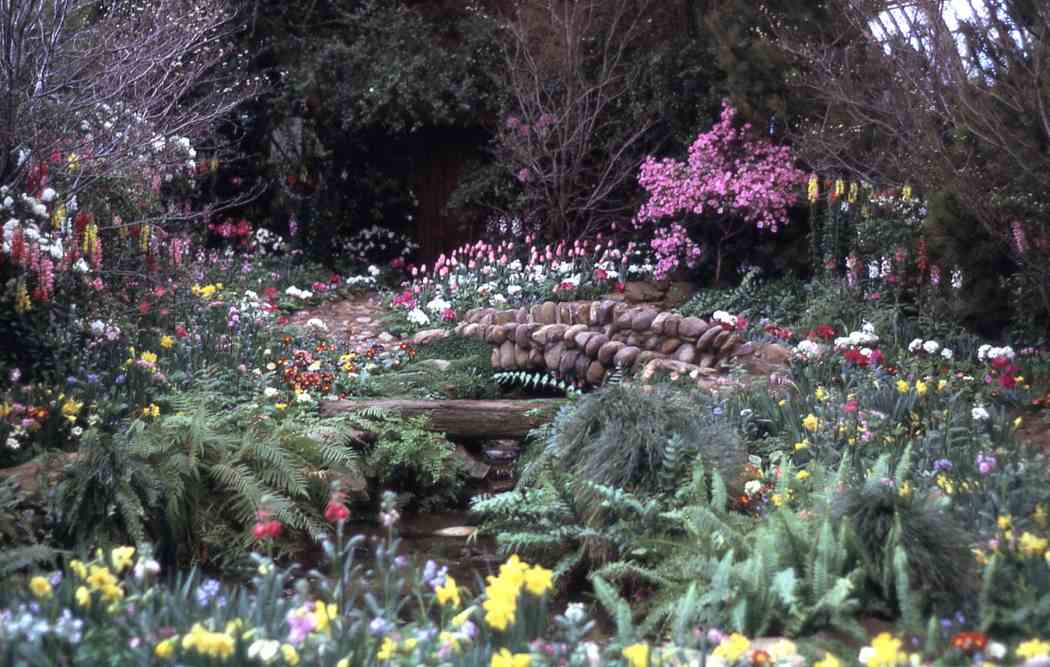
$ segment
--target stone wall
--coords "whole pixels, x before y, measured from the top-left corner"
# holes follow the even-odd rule
[[[751,354],[754,349],[736,333],[717,323],[660,311],[650,306],[634,306],[621,302],[607,300],[560,303],[548,302],[514,310],[478,309],[468,311],[456,329],[457,334],[481,339],[493,346],[492,367],[504,370],[544,370],[579,379],[592,386],[600,385],[607,373],[617,367],[638,369],[658,360],[671,363],[683,371],[698,370],[703,373],[713,373],[734,358]]]

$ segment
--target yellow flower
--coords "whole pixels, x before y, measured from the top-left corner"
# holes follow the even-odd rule
[[[807,185],[807,194],[809,202],[814,203],[819,199],[819,181],[816,175],[814,173],[810,178]]]
[[[453,633],[447,631],[443,631],[438,634],[438,639],[442,646],[446,647],[457,653],[460,651],[459,638]]]
[[[999,529],[1005,532],[1012,528],[1012,515],[1000,515],[997,519],[997,525]]]
[[[1026,531],[1020,536],[1018,545],[1021,552],[1026,556],[1038,556],[1046,552],[1049,543],[1046,538],[1040,538]]]
[[[842,667],[842,663],[833,654],[826,652],[824,658],[814,663],[812,667]]]
[[[79,578],[84,579],[87,577],[87,571],[86,567],[82,561],[75,559],[69,562],[69,569],[73,571]]]
[[[115,547],[111,553],[111,561],[116,572],[119,573],[131,566],[136,547],[129,546]]]
[[[928,386],[926,382],[919,380],[921,381],[916,381],[915,386],[916,394],[920,397],[924,396],[928,390]]]
[[[851,204],[856,203],[858,197],[859,189],[858,184],[855,182],[850,183],[847,202]]]
[[[786,639],[782,639],[769,649],[769,654],[774,663],[785,661],[797,655],[798,651],[796,644]]]
[[[972,552],[978,564],[983,566],[987,565],[988,561],[987,556],[982,549],[973,548]]]
[[[174,346],[175,342],[174,338],[169,335],[165,335],[160,338],[160,346],[164,349],[170,349]]]
[[[800,451],[808,449],[811,446],[807,438],[803,440],[795,443],[793,447],[795,451]]]
[[[845,185],[842,179],[837,179],[834,184],[835,188],[835,195],[840,198],[845,192]]]
[[[728,664],[733,664],[746,654],[750,647],[750,643],[748,639],[739,633],[733,633],[727,638],[723,639],[721,643],[712,651],[712,656],[722,658]]]
[[[336,664],[336,667],[349,667],[350,663],[348,658],[342,658],[344,659],[340,659]]]
[[[141,353],[140,358],[141,361],[149,365],[153,365],[158,361],[158,357],[155,352],[149,351],[145,351]]]
[[[159,417],[160,413],[160,408],[154,403],[152,403],[143,407],[142,411],[143,417]]]
[[[947,380],[942,379],[938,381],[937,386],[937,391],[939,392],[943,392],[948,383]]]
[[[63,416],[71,422],[75,421],[83,405],[83,402],[78,402],[72,399],[69,399],[62,405],[61,412]]]
[[[870,646],[865,647],[860,651],[859,661],[868,667],[891,667],[908,664],[908,655],[901,649],[902,641],[885,632],[883,632],[873,639]]]
[[[1050,642],[1048,642],[1033,638],[1020,644],[1016,649],[1017,656],[1028,660],[1044,657],[1050,655]]]
[[[67,167],[70,172],[74,172],[77,170],[79,163],[79,156],[75,153],[71,153],[67,159]]]
[[[1046,506],[1040,503],[1036,505],[1032,517],[1036,524],[1042,528],[1047,528],[1047,523],[1048,515]]]
[[[394,656],[398,645],[389,637],[385,637],[376,656],[377,659],[384,661],[392,659]]]
[[[177,637],[170,637],[158,643],[154,649],[154,655],[163,660],[171,658],[174,654]]]
[[[223,659],[229,658],[234,652],[237,643],[234,638],[224,633],[212,632],[205,629],[201,624],[197,623],[193,625],[190,631],[182,638],[181,645],[184,650],[193,651],[206,656]]]
[[[946,494],[951,495],[954,493],[954,483],[946,475],[941,474],[936,477],[936,483]]]
[[[497,653],[494,653],[491,658],[490,667],[529,667],[532,657],[528,654],[511,654],[508,649],[504,648]]]
[[[818,387],[815,392],[815,396],[816,400],[821,401],[825,400],[829,395],[823,387]]]
[[[1013,420],[1013,421],[1012,425],[1014,429],[1018,429],[1023,423],[1023,418],[1019,416]]]
[[[506,629],[514,620],[516,613],[516,600],[503,595],[497,597],[493,597],[490,592],[490,596],[482,605],[486,612],[485,620],[488,625],[494,629],[502,631]]]
[[[285,662],[292,667],[299,664],[300,660],[300,657],[295,647],[288,643],[281,645],[281,649]]]
[[[53,590],[49,581],[45,578],[41,576],[35,576],[30,580],[29,587],[36,598],[44,600],[49,599],[53,596]]]
[[[276,410],[281,411],[285,410],[287,408],[287,404],[285,403],[275,403],[274,406]]]
[[[784,407],[785,403],[786,405],[786,400],[784,399],[782,399],[777,402],[778,407]]]
[[[820,420],[816,416],[811,413],[804,418],[802,422],[802,426],[807,430],[811,432],[815,432],[819,428]]]
[[[79,586],[75,592],[75,599],[78,606],[86,608],[91,607],[91,592],[84,586]]]
[[[334,604],[326,604],[318,599],[315,603],[313,613],[314,627],[317,632],[322,632],[327,633],[329,630],[330,622],[338,617],[338,607]]]
[[[910,389],[909,383],[905,380],[901,379],[896,382],[896,387],[898,392],[902,394],[906,394]]]
[[[901,198],[905,201],[910,201],[912,194],[912,189],[911,185],[907,184],[902,187],[901,194]]]
[[[901,483],[898,492],[900,496],[906,498],[910,496],[912,492],[912,488],[909,481],[906,480]]]
[[[454,607],[459,607],[461,603],[460,595],[454,578],[446,575],[444,584],[435,588],[436,597],[439,604],[444,605],[450,604]]]
[[[779,494],[773,494],[770,499],[773,504],[777,507],[781,507],[784,502],[784,498]]]
[[[647,643],[635,643],[623,649],[622,654],[628,661],[631,667],[648,667],[650,649]]]
[[[805,481],[811,476],[809,472],[805,470],[800,470],[796,475],[796,479],[800,481]]]
[[[552,588],[553,572],[538,565],[530,568],[525,574],[525,588],[532,594],[536,596],[542,596],[544,593]]]
[[[453,627],[459,627],[469,619],[477,607],[471,606],[453,617],[451,623]]]

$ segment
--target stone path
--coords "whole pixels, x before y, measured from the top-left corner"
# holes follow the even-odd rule
[[[301,325],[312,319],[320,319],[328,328],[330,336],[341,341],[345,341],[356,351],[363,352],[376,342],[385,345],[399,341],[398,338],[384,330],[381,319],[385,307],[381,298],[376,293],[369,293],[346,300],[327,302],[319,306],[298,311],[289,318],[291,323]]]

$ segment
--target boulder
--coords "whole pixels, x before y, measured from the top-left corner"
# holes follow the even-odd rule
[[[588,368],[592,360],[585,355],[581,353],[577,357],[575,361],[573,372],[576,378],[582,379],[585,378]]]
[[[552,371],[556,371],[559,369],[561,358],[565,351],[564,343],[558,343],[548,348],[544,354],[544,362],[548,370]]]
[[[709,328],[707,323],[702,319],[695,317],[686,317],[679,322],[677,335],[682,338],[691,339],[696,339],[703,335]]]
[[[432,342],[446,338],[450,335],[448,329],[428,329],[417,332],[411,339],[411,343],[416,346],[420,346],[432,343]]]
[[[666,336],[675,337],[681,337],[679,332],[680,324],[683,318],[680,315],[672,314],[664,320],[661,333]]]
[[[542,324],[553,324],[557,322],[557,304],[549,301],[544,303],[540,306],[539,317],[535,320]]]
[[[713,349],[712,343],[719,334],[723,333],[722,327],[719,325],[714,325],[705,331],[700,337],[697,342],[697,348],[701,351],[709,351]]]
[[[624,285],[623,295],[625,300],[630,303],[657,302],[663,299],[666,292],[666,285],[661,286],[660,284],[649,281],[627,281]]]
[[[571,346],[580,344],[576,342],[578,335],[588,331],[587,325],[583,324],[576,324],[568,327],[563,335],[563,340]]]
[[[661,312],[656,315],[651,324],[651,328],[654,333],[661,334],[666,334],[663,330],[665,322],[672,316],[672,313],[666,312]]]
[[[515,344],[525,349],[529,349],[533,346],[532,341],[532,334],[539,329],[541,325],[535,323],[519,324],[515,331]]]
[[[605,367],[598,361],[592,361],[588,366],[585,375],[585,379],[588,384],[592,386],[599,386],[604,379],[607,371]]]
[[[682,343],[675,353],[674,359],[682,363],[691,364],[697,359],[697,350],[696,346],[690,343]]]
[[[576,362],[577,358],[581,356],[579,350],[566,350],[561,356],[557,370],[562,376],[566,376],[575,370]]]
[[[500,358],[500,367],[504,369],[512,369],[516,367],[516,355],[514,341],[506,340],[499,346]]]
[[[611,340],[603,344],[600,348],[597,354],[597,358],[599,362],[608,367],[612,364],[616,354],[618,354],[625,346],[623,342]]]
[[[532,334],[532,340],[539,345],[543,346],[563,341],[564,334],[568,327],[563,324],[548,324],[542,326]]]
[[[613,358],[613,365],[620,367],[624,367],[629,366],[634,363],[641,351],[638,347],[632,346],[625,346],[616,353]]]
[[[584,351],[587,356],[593,359],[597,358],[598,352],[603,345],[609,341],[609,338],[603,334],[599,333],[594,333],[587,341]]]
[[[660,338],[661,342],[658,348],[658,351],[666,355],[672,355],[681,345],[683,341],[675,336],[670,338]]]
[[[658,314],[657,310],[649,309],[644,309],[634,314],[631,321],[631,328],[637,332],[644,332],[650,329],[651,326]]]

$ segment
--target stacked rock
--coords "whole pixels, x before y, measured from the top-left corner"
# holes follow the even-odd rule
[[[468,311],[456,329],[457,334],[481,339],[493,346],[491,361],[494,369],[547,370],[565,377],[574,377],[592,386],[600,385],[609,371],[616,368],[641,367],[654,360],[671,360],[712,372],[731,359],[751,353],[751,347],[735,332],[717,323],[709,323],[702,319],[658,311],[650,306],[632,306],[616,300],[559,303],[547,302],[530,307],[511,310],[484,308]]]

